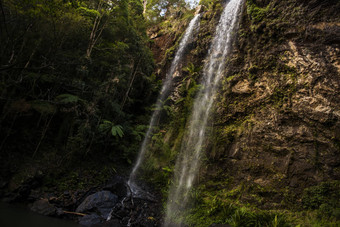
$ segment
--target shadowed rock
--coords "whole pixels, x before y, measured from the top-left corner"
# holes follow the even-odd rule
[[[102,222],[102,218],[99,215],[95,214],[89,214],[91,215],[87,215],[83,217],[79,218],[79,224],[85,226],[93,226],[101,223]]]
[[[33,211],[43,215],[51,216],[56,214],[56,209],[52,204],[51,205],[47,199],[42,199],[33,203],[31,209]]]
[[[112,209],[118,201],[118,196],[108,191],[101,191],[87,197],[78,207],[75,212],[84,213],[90,212],[92,211],[98,211],[105,220],[109,215]]]

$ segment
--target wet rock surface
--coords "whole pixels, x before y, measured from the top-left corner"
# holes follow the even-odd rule
[[[22,202],[28,200],[32,191],[37,188],[40,187],[43,179],[43,176],[41,172],[39,172],[34,175],[30,176],[25,179],[19,184],[11,184],[11,182],[5,182],[4,181],[2,189],[0,187],[2,200],[5,202]]]
[[[78,218],[79,224],[86,226],[160,226],[162,217],[161,212],[162,208],[159,196],[158,198],[153,196],[153,200],[150,200],[150,193],[146,192],[138,193],[138,198],[133,197],[130,189],[124,178],[116,176],[101,188],[105,189],[105,190],[97,192],[86,197],[74,212],[86,215]],[[118,195],[112,193],[114,190]],[[147,195],[149,196],[142,196]]]
[[[65,191],[60,194],[56,193],[49,193],[45,192],[38,187],[38,183],[35,180],[25,181],[16,188],[14,192],[8,192],[3,194],[3,200],[9,202],[13,201],[30,202],[29,207],[32,211],[43,215],[57,217],[64,219],[71,219],[83,226],[105,226],[109,227],[130,226],[160,226],[162,216],[161,212],[162,208],[160,195],[149,192],[150,188],[135,195],[137,198],[131,196],[132,190],[128,185],[125,178],[118,175],[116,175],[102,185],[95,188],[90,188],[86,190]],[[26,188],[24,196],[16,193],[20,188]]]
[[[52,216],[56,214],[57,210],[52,204],[51,205],[47,199],[40,199],[32,204],[31,209],[33,211],[40,214],[48,216]]]
[[[103,189],[111,192],[116,195],[120,197],[124,197],[125,196],[129,193],[128,188],[126,185],[126,181],[123,177],[116,175],[118,176],[115,176],[107,182],[107,183],[103,188]]]
[[[340,49],[339,43],[331,41],[327,38],[331,34],[338,34],[339,26],[334,11],[325,7],[331,1],[324,1],[316,9],[310,6],[315,3],[305,1],[303,4],[290,2],[269,1],[265,5],[256,0],[257,6],[271,5],[271,13],[277,18],[288,18],[289,13],[283,13],[278,9],[298,7],[302,14],[314,11],[320,17],[309,18],[309,24],[305,23],[307,19],[297,20],[298,15],[291,15],[292,20],[288,20],[288,24],[273,23],[271,19],[263,18],[261,23],[245,12],[240,27],[240,35],[234,47],[234,53],[227,67],[221,93],[218,99],[214,121],[216,135],[209,141],[218,141],[208,146],[209,168],[206,169],[206,179],[219,181],[222,173],[233,181],[231,189],[243,184],[248,185],[250,193],[254,193],[256,187],[262,189],[256,194],[265,199],[259,200],[243,195],[245,201],[257,204],[258,207],[266,209],[285,207],[287,201],[292,200],[297,207],[304,189],[325,181],[339,180],[340,172],[340,114],[340,76],[339,63]],[[274,24],[278,26],[282,26],[282,30],[271,29]]]
[[[80,224],[86,226],[143,226],[148,227],[161,225],[160,221],[161,217],[160,211],[162,206],[159,203],[151,202],[148,200],[138,199],[129,197],[125,197],[109,210],[111,211],[106,219],[100,212],[93,213],[91,212],[87,215],[78,219]]]
[[[115,206],[118,201],[118,196],[111,193],[112,192],[106,191],[101,191],[87,197],[81,204],[77,207],[76,212],[81,213],[86,213],[92,211],[94,211],[98,213],[105,219],[110,215],[111,209]]]
[[[92,226],[100,224],[102,221],[102,217],[97,214],[90,214],[85,216],[84,216],[80,218],[79,219],[79,224],[83,226]]]

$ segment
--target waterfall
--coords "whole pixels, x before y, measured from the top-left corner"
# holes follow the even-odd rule
[[[139,169],[142,162],[143,162],[152,133],[160,114],[164,101],[169,94],[172,84],[174,73],[177,71],[186,50],[187,45],[192,41],[194,33],[199,29],[200,16],[201,16],[198,12],[191,21],[188,26],[180,42],[178,49],[172,62],[169,71],[168,71],[157,102],[155,110],[152,115],[147,132],[140,148],[137,160],[134,166],[130,175],[128,183],[131,189],[134,194],[140,190],[137,187],[135,180],[136,180],[136,175]]]
[[[233,37],[237,27],[238,16],[241,10],[242,0],[229,0],[226,4],[216,29],[203,69],[202,88],[195,99],[192,112],[188,126],[187,132],[183,138],[179,155],[176,161],[175,170],[174,182],[170,189],[167,204],[165,221],[164,226],[176,226],[171,220],[182,213],[188,206],[189,194],[199,169],[202,148],[205,137],[209,114],[212,108],[219,83],[222,77],[225,66],[226,57],[230,54]]]

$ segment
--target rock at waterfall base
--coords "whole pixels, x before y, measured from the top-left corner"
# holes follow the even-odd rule
[[[47,199],[42,199],[33,203],[31,207],[31,210],[37,213],[48,216],[52,216],[56,214],[56,209],[52,204],[51,205]]]
[[[82,213],[86,213],[95,211],[100,213],[103,218],[106,219],[109,215],[112,209],[118,201],[118,196],[108,191],[100,191],[89,196],[80,204],[76,210],[76,212]]]

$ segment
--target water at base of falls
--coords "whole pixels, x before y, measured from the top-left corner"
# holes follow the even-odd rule
[[[174,224],[175,220],[187,209],[190,198],[190,192],[200,166],[200,159],[204,144],[205,136],[208,123],[208,119],[212,108],[219,83],[222,77],[225,66],[225,61],[230,52],[232,43],[233,35],[237,27],[238,17],[240,13],[243,0],[229,0],[226,4],[216,29],[215,35],[211,44],[209,52],[203,70],[203,79],[202,83],[203,87],[195,99],[191,117],[187,127],[187,131],[183,138],[179,155],[175,167],[174,183],[170,188],[170,192],[168,198],[166,210],[166,214],[164,226],[181,226],[181,224]]]
[[[27,206],[10,204],[0,202],[0,226],[3,227],[47,227],[45,226],[52,227],[82,227],[79,225],[69,220],[57,219],[59,218],[45,216],[35,213],[28,209]]]
[[[157,101],[156,106],[156,110],[154,111],[150,121],[149,126],[144,139],[141,146],[137,160],[130,175],[128,183],[131,189],[132,193],[134,193],[137,197],[139,193],[146,193],[141,191],[141,190],[137,185],[136,180],[136,176],[141,165],[145,157],[152,133],[157,123],[164,101],[169,94],[172,86],[172,81],[173,77],[179,66],[182,60],[188,44],[192,41],[194,33],[199,29],[200,14],[196,14],[189,24],[185,32],[183,37],[180,42],[179,46],[165,80],[160,94]]]

